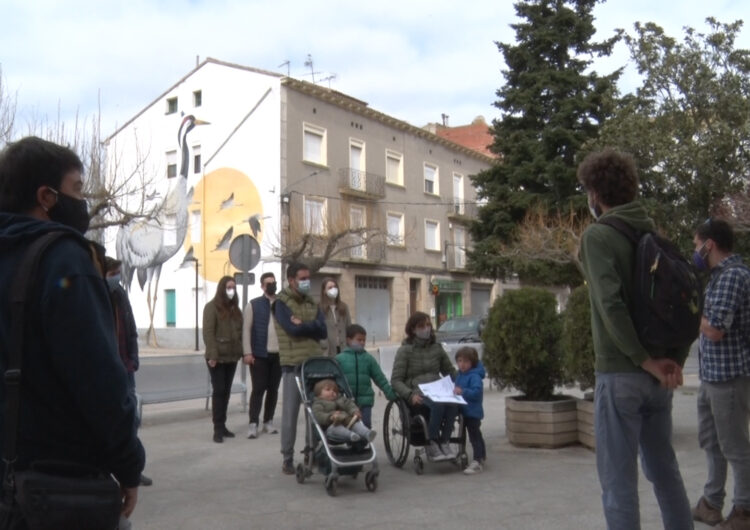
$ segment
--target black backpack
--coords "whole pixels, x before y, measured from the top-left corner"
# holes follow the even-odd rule
[[[652,232],[640,232],[622,220],[615,217],[604,217],[597,222],[613,227],[635,244],[635,255],[633,275],[633,291],[630,312],[640,340],[643,345],[669,349],[689,347],[698,336],[702,310],[702,287],[692,264],[686,260],[673,243]]]

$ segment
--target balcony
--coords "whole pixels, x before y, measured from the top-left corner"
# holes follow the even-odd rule
[[[446,269],[453,271],[465,271],[467,264],[467,253],[465,247],[446,242],[445,245],[443,258]]]
[[[464,224],[468,224],[468,223],[478,218],[478,205],[475,203],[454,200],[453,204],[449,205],[447,214],[449,220]]]
[[[339,168],[339,190],[341,194],[347,195],[363,199],[375,200],[385,198],[385,177],[368,172],[353,168]]]
[[[384,241],[379,238],[363,242],[360,235],[351,235],[348,243],[349,247],[346,252],[341,255],[341,259],[345,261],[374,263],[382,261],[385,257],[386,246]]]

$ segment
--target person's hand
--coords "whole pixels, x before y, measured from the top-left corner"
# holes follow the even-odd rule
[[[670,389],[674,389],[683,384],[682,368],[673,360],[664,358],[658,359],[649,358],[641,364],[642,368],[656,378],[663,387]]]
[[[421,395],[417,393],[414,393],[411,397],[411,401],[412,405],[421,405],[423,400]]]
[[[457,386],[455,386],[454,389],[454,394],[456,395],[460,395],[462,394],[462,390],[461,387]]]
[[[212,368],[215,368],[217,364],[217,360],[213,359],[211,359],[207,361],[209,366]]]
[[[247,365],[253,365],[255,360],[255,359],[254,355],[250,354],[244,354],[243,357],[243,363]]]
[[[123,503],[121,513],[124,517],[129,518],[133,512],[137,503],[138,493],[138,486],[131,488],[121,488],[121,492],[123,499]]]
[[[302,324],[302,320],[296,317],[297,316],[292,316],[290,320],[294,325],[298,325]]]

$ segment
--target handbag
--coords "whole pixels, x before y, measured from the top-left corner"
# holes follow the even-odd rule
[[[28,469],[17,471],[13,468],[17,457],[16,449],[20,403],[21,372],[26,314],[26,302],[33,287],[31,279],[35,277],[42,254],[53,242],[67,235],[63,232],[51,232],[33,242],[22,258],[11,288],[11,335],[7,369],[4,375],[6,388],[5,427],[6,436],[3,453],[5,472],[3,479],[2,517],[7,525],[18,524],[21,518],[29,530],[113,530],[117,528],[122,507],[122,495],[118,484],[111,475],[81,463],[62,461],[33,461]]]

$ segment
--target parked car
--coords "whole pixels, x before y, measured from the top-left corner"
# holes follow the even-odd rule
[[[440,325],[436,332],[436,341],[443,343],[456,343],[481,342],[481,334],[486,323],[486,316],[466,315],[452,318]]]

